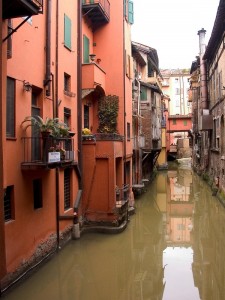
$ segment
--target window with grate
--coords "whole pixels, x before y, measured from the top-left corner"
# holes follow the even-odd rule
[[[5,189],[4,194],[4,218],[5,222],[9,221],[13,219],[14,219],[14,186],[9,186]]]
[[[42,180],[40,179],[36,179],[34,180],[33,181],[33,195],[34,209],[38,209],[43,207],[42,192]]]
[[[65,73],[64,74],[64,91],[69,92],[70,92],[71,88],[71,76],[69,74]]]
[[[15,137],[15,79],[8,77],[7,78],[7,84],[6,109],[6,136],[10,138],[13,137]]]
[[[131,123],[127,122],[127,139],[129,142],[130,138],[130,124]]]
[[[69,169],[65,169],[64,172],[64,208],[65,210],[70,208],[71,206],[70,187],[71,188],[70,180],[71,174],[71,170]]]
[[[7,59],[13,58],[12,57],[12,35],[8,37],[7,42]],[[12,32],[13,28],[12,24],[12,20],[10,19],[8,19],[8,35]]]

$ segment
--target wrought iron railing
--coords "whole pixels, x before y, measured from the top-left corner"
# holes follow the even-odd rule
[[[108,19],[110,18],[110,4],[109,0],[82,0],[82,3],[85,7],[85,5],[89,5],[98,4],[104,12]]]
[[[116,197],[116,201],[127,201],[129,198],[129,191],[130,185],[128,184],[124,184],[121,188],[117,186],[115,189]]]
[[[68,138],[57,138],[49,136],[50,137],[22,137],[23,149],[23,157],[22,164],[37,164],[42,165],[54,164],[58,162],[73,162],[75,159],[74,145],[74,141],[72,137]]]

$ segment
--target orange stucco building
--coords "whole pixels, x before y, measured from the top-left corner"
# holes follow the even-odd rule
[[[2,193],[0,216],[0,248],[1,266],[0,277],[2,290],[7,289],[11,282],[45,257],[54,252],[72,236],[78,238],[85,229],[98,229],[119,231],[124,229],[127,224],[129,208],[133,205],[132,180],[132,70],[130,29],[133,22],[133,3],[129,1],[71,0],[67,1],[37,0],[13,1],[2,0],[2,41],[1,122],[1,142],[0,159],[2,163],[0,180]],[[25,129],[24,119],[28,116],[59,121],[69,129],[66,135],[52,127],[49,137],[42,137],[33,126]],[[89,128],[89,135],[82,135],[82,128]],[[108,115],[104,115],[104,111],[111,111]]]

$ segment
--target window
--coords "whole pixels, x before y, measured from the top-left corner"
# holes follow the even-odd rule
[[[175,95],[180,95],[180,89],[179,88],[175,88]]]
[[[183,125],[186,126],[187,126],[187,120],[183,120]]]
[[[70,208],[71,199],[70,194],[70,185],[71,187],[70,180],[70,176],[71,172],[70,169],[65,169],[64,172],[64,208],[65,210]]]
[[[177,229],[180,230],[185,230],[185,225],[183,224],[177,224]]]
[[[131,123],[127,122],[127,140],[130,141],[130,124]]]
[[[148,77],[154,77],[154,69],[150,60],[148,60]]]
[[[176,119],[173,119],[172,122],[173,125],[176,125]]]
[[[147,101],[147,88],[143,86],[141,86],[141,93],[140,97],[142,101]]]
[[[66,15],[64,15],[64,46],[69,49],[71,49],[71,22],[70,18]]]
[[[176,107],[179,107],[180,105],[180,100],[178,99],[176,99]]]
[[[89,128],[89,106],[88,105],[84,105],[84,128]]]
[[[32,125],[31,132],[32,137],[31,144],[31,156],[32,160],[41,160],[41,145],[39,137],[39,130],[38,130],[33,126]],[[38,89],[33,86],[32,87],[32,97],[31,101],[32,101],[31,113],[33,117],[35,117],[40,116],[41,112],[40,110],[39,97],[41,98],[41,90]]]
[[[4,218],[5,222],[9,221],[13,219],[14,219],[14,202],[13,204],[14,198],[14,186],[9,186],[5,189],[4,194]]]
[[[8,36],[7,43],[7,59],[13,58],[12,57],[12,34],[9,38]],[[12,31],[13,30],[12,21],[11,19],[8,19],[8,33],[9,35]]]
[[[134,13],[133,6],[133,2],[129,0],[128,3],[128,22],[131,24],[135,23],[134,22]]]
[[[124,0],[124,15],[129,23],[132,24],[134,23],[134,14],[133,5],[133,1],[129,0]]]
[[[90,51],[89,46],[90,48],[90,43],[88,37],[84,35],[83,38],[83,62],[85,63],[89,63],[89,57]]]
[[[71,110],[68,108],[64,107],[64,122],[70,129],[71,121]]]
[[[6,136],[9,137],[15,137],[15,80],[9,77],[7,77],[7,87],[6,112]]]
[[[65,73],[64,74],[64,91],[66,92],[70,92],[71,88],[71,76],[69,74]]]
[[[41,179],[37,179],[33,180],[33,197],[34,205],[34,209],[38,209],[43,207],[42,198],[42,183]]]

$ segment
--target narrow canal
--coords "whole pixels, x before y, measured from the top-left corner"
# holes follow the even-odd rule
[[[189,169],[180,169],[182,168],[160,172],[144,194],[136,200],[136,213],[132,216],[127,229],[122,233],[115,235],[109,235],[93,233],[83,235],[80,240],[72,241],[48,262],[24,282],[2,297],[6,300],[96,300],[191,300],[199,299],[208,300],[220,300],[225,299],[225,261],[224,257],[225,241],[225,209],[212,194],[210,188],[195,174]]]

